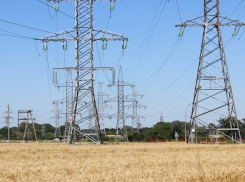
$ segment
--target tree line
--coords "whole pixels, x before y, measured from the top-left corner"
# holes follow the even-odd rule
[[[178,140],[185,140],[185,125],[186,127],[186,134],[188,137],[188,132],[190,127],[189,123],[177,120],[170,122],[158,122],[151,127],[143,127],[139,129],[139,132],[131,132],[136,130],[131,128],[133,127],[127,126],[128,138],[130,142],[138,142],[142,141],[143,142],[149,139],[166,140],[175,140],[175,132],[178,132]],[[55,128],[50,124],[43,124],[34,123],[36,133],[38,140],[53,140],[54,136]],[[22,141],[26,123],[24,122],[20,124],[19,131],[17,127],[10,127],[10,140],[17,140],[17,134],[20,141],[21,139]],[[108,135],[115,135],[117,129],[113,128],[106,128],[106,136],[102,131],[102,137],[103,141],[113,141],[113,139],[108,137]],[[0,129],[0,140],[8,140],[8,127],[4,127]],[[241,134],[242,138],[245,138],[245,119],[241,119],[243,120],[238,120]],[[29,123],[28,126],[29,131],[27,133],[29,140],[35,140],[34,132],[33,129],[32,124]],[[220,118],[217,125],[221,123],[224,127],[226,124],[229,128],[229,121],[225,118]],[[60,128],[61,136],[63,136],[65,131],[65,127],[63,124]],[[200,133],[199,131],[201,137],[207,137],[207,132]],[[210,128],[214,128],[217,126],[211,122],[209,125]],[[196,129],[202,129],[203,127],[197,124]],[[44,125],[45,129],[45,133],[42,132],[42,125]],[[230,134],[227,130],[225,134]]]

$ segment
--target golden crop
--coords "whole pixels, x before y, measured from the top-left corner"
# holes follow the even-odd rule
[[[81,182],[85,182],[89,181],[94,182],[100,181],[135,182],[141,181],[149,182],[174,181],[183,182],[187,181],[224,182],[245,182],[245,145],[189,145],[182,143],[128,143],[100,145],[88,145],[68,146],[64,144],[43,144],[45,143],[33,144],[26,143],[12,144],[2,143],[0,146],[0,181],[22,181],[26,182],[31,181],[38,181],[59,182],[64,181]]]

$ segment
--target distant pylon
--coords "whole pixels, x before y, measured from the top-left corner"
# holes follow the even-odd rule
[[[54,101],[53,102],[54,106],[55,104],[55,111],[54,109],[55,115],[54,117],[50,117],[53,118],[55,119],[55,128],[54,137],[61,137],[60,126],[60,119],[63,117],[60,117],[61,112],[62,113],[59,109],[59,104],[63,104],[63,100],[56,100]]]
[[[73,87],[72,71],[71,69],[67,69],[66,84],[66,114],[65,112],[66,119],[65,124],[64,141],[68,140],[67,139],[69,126],[70,121],[72,117],[72,112],[73,96],[73,89],[74,85]]]
[[[45,124],[43,122],[42,127],[42,136],[45,136]]]
[[[118,111],[116,115],[112,115],[109,117],[117,117],[116,132],[115,142],[119,141],[117,140],[119,139],[122,141],[128,142],[128,137],[126,125],[125,120],[126,119],[125,112],[124,113],[125,106],[124,104],[126,101],[124,97],[124,88],[125,86],[129,86],[134,87],[134,85],[126,82],[124,82],[122,70],[122,68],[120,65],[119,70],[118,79],[117,84],[111,84],[107,85],[110,87],[113,86],[117,86],[117,98],[109,99],[105,100],[105,102],[117,102],[118,106]],[[118,134],[121,134],[121,138],[119,138]]]
[[[136,91],[135,85],[133,88],[132,86],[132,94],[127,95],[126,98],[128,100],[132,102],[132,104],[128,105],[127,105],[124,107],[132,108],[133,113],[132,114],[132,124],[131,133],[139,133],[140,127],[139,128],[140,124],[138,122],[140,121],[139,118],[143,118],[144,120],[144,117],[139,115],[138,114],[138,109],[143,108],[145,109],[146,107],[145,105],[139,104],[139,100],[143,98],[143,95],[142,94],[138,94]]]
[[[161,112],[160,118],[160,122],[163,122],[163,116]]]
[[[104,120],[105,117],[104,110],[106,106],[104,103],[104,98],[105,96],[108,97],[110,96],[106,94],[103,92],[103,82],[98,82],[99,84],[98,99],[97,105],[98,111],[99,120],[101,125],[101,129],[105,136],[106,138],[106,132]]]
[[[197,134],[199,129],[211,132],[215,132],[221,134],[225,137],[230,139],[234,142],[242,143],[240,132],[232,89],[227,63],[220,27],[229,26],[234,26],[236,27],[234,35],[237,34],[240,27],[245,25],[239,20],[232,20],[226,16],[220,16],[219,0],[204,0],[204,15],[190,20],[188,20],[183,23],[176,25],[176,27],[181,27],[181,31],[184,32],[185,27],[203,27],[204,29],[198,68],[191,115],[190,124],[189,137],[187,141],[189,143],[194,143],[194,137],[197,141]],[[211,118],[214,118],[212,123],[217,123],[216,120],[221,117],[225,118],[226,122],[220,123],[215,126],[209,125]]]
[[[2,118],[5,118],[5,125],[8,129],[8,143],[10,140],[10,119],[12,119],[14,118],[9,115],[13,112],[12,111],[9,107],[9,104],[7,107],[7,111],[5,112],[6,114],[6,116]]]

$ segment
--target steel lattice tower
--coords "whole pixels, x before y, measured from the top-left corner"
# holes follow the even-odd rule
[[[226,26],[233,26],[240,27],[244,25],[243,23],[238,20],[232,20],[226,17],[220,15],[219,0],[204,0],[204,15],[177,25],[176,26],[181,28],[190,27],[203,27],[204,29],[198,68],[194,95],[191,115],[190,122],[190,126],[188,143],[193,143],[195,135],[197,136],[197,124],[207,131],[215,131],[230,139],[235,142],[241,143],[242,142],[238,123],[234,99],[230,79],[226,58],[221,31],[221,27]],[[224,122],[213,127],[209,125],[207,119],[213,118],[218,116],[227,118],[227,122]],[[213,122],[215,122],[214,118]]]
[[[5,118],[5,124],[6,122],[5,127],[9,128],[8,129],[8,143],[10,140],[10,119],[12,119],[14,118],[10,116],[10,113],[12,113],[12,111],[9,107],[9,104],[7,107],[7,111],[3,113],[6,113],[6,117],[2,117]]]
[[[102,144],[100,127],[94,92],[94,87],[93,50],[93,42],[96,41],[118,41],[116,40],[128,41],[128,38],[123,36],[123,35],[94,28],[93,23],[93,5],[94,1],[108,1],[112,2],[112,0],[46,0],[49,2],[60,2],[64,1],[75,2],[75,28],[70,30],[66,30],[61,32],[55,33],[36,40],[40,40],[45,43],[52,41],[60,41],[65,44],[69,41],[75,41],[75,56],[76,64],[75,68],[76,76],[75,75],[76,87],[74,97],[74,101],[72,107],[72,118],[70,122],[68,134],[68,144],[73,144],[77,141],[74,140],[76,133],[80,135],[84,136],[93,142],[98,144]],[[95,121],[92,127],[96,134],[95,138],[85,133],[87,132],[80,127],[76,127],[88,123],[88,118],[93,117]],[[85,111],[92,106],[93,110],[92,115],[84,114]],[[81,114],[81,117],[77,117],[76,118],[77,114]],[[47,44],[43,46],[47,49]],[[84,103],[80,102],[84,99]],[[83,70],[84,67],[88,69]]]
[[[132,116],[132,126],[131,133],[135,132],[138,133],[139,133],[140,127],[139,118],[145,118],[142,116],[138,115],[138,109],[142,108],[140,107],[146,108],[146,106],[141,104],[139,104],[139,100],[143,98],[143,95],[142,94],[138,94],[135,90],[135,86],[133,87],[132,88],[132,93],[131,95],[127,95],[126,98],[127,99],[131,100],[132,102],[133,103],[124,107],[132,108],[133,111]]]
[[[98,112],[99,120],[101,125],[101,129],[104,133],[105,137],[106,135],[106,133],[104,120],[105,116],[104,115],[104,96],[109,96],[105,94],[104,95],[103,88],[103,82],[97,82],[99,83],[98,98],[98,102],[97,102],[98,104],[97,109],[98,107]]]
[[[116,131],[116,135],[115,142],[117,142],[119,138],[118,137],[118,136],[120,133],[122,137],[121,140],[127,142],[128,142],[128,137],[126,125],[125,120],[128,116],[126,116],[124,110],[125,110],[125,106],[124,103],[127,102],[133,102],[131,101],[126,101],[124,97],[124,88],[125,86],[129,86],[134,87],[134,85],[126,82],[124,82],[122,70],[122,68],[120,65],[119,70],[118,79],[117,84],[110,84],[108,85],[109,87],[113,86],[117,86],[117,98],[104,100],[106,101],[104,102],[117,102],[118,107],[118,111],[116,115],[113,115],[109,116],[110,118],[115,116],[116,117],[117,117]]]
[[[71,69],[67,69],[66,84],[66,114],[65,112],[66,117],[65,128],[64,138],[66,141],[68,134],[69,124],[72,117],[72,112],[73,96],[73,89],[74,85],[73,87],[72,71]]]
[[[42,136],[45,136],[45,124],[43,122],[42,127]]]
[[[51,117],[55,119],[55,131],[54,136],[57,137],[61,137],[60,126],[60,118],[63,118],[61,117],[60,116],[61,113],[59,109],[59,104],[63,104],[63,100],[57,100],[53,101],[53,104],[55,104],[55,108],[54,113],[55,111],[55,117]]]
[[[160,118],[160,122],[163,122],[163,116],[161,112]]]

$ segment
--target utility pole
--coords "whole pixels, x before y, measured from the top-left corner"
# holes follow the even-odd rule
[[[109,99],[105,100],[105,103],[110,102],[117,102],[118,107],[118,111],[116,115],[112,115],[108,117],[112,118],[110,117],[117,117],[116,133],[115,142],[117,142],[119,133],[123,136],[122,137],[121,140],[127,142],[128,142],[128,138],[126,125],[125,120],[126,118],[124,110],[125,108],[124,103],[127,102],[133,102],[125,100],[124,96],[124,87],[127,86],[134,87],[134,85],[126,82],[124,82],[122,70],[122,69],[121,65],[119,68],[119,72],[117,84],[109,84],[108,87],[117,86],[117,98]]]
[[[127,95],[126,98],[127,99],[131,100],[133,104],[127,105],[124,107],[132,108],[133,113],[132,114],[132,124],[131,135],[134,132],[139,133],[139,128],[140,130],[139,126],[140,126],[138,122],[139,122],[139,118],[143,118],[144,120],[144,117],[139,115],[138,114],[138,109],[142,108],[146,109],[146,106],[141,104],[139,104],[139,100],[143,98],[143,95],[142,94],[138,94],[135,90],[135,86],[133,87],[132,88],[132,93],[131,95]]]
[[[63,118],[59,116],[61,115],[59,114],[63,113],[59,110],[59,104],[63,104],[63,100],[56,100],[54,101],[53,102],[54,106],[55,104],[55,111],[54,109],[55,115],[54,117],[50,117],[55,119],[55,130],[54,137],[61,137],[60,126],[60,118]]]
[[[218,131],[225,137],[231,139],[232,142],[242,143],[240,132],[232,89],[225,52],[221,31],[221,27],[228,26],[236,26],[233,36],[237,34],[240,27],[244,26],[245,24],[238,20],[232,20],[226,16],[222,16],[220,13],[219,4],[219,0],[204,0],[204,15],[184,22],[175,26],[181,28],[182,33],[186,27],[203,27],[204,29],[198,68],[195,88],[190,121],[190,128],[187,143],[194,143],[194,136],[198,129],[196,124],[198,124],[210,132]],[[208,128],[209,124],[206,118],[215,118],[212,122],[216,122],[217,117],[222,117],[227,119],[227,122],[222,123],[214,127]],[[222,131],[228,131],[227,135]]]
[[[72,118],[69,125],[68,138],[67,144],[74,144],[75,142],[74,138],[77,133],[84,136],[93,142],[97,144],[102,144],[100,125],[95,100],[94,87],[93,50],[94,46],[93,45],[94,41],[103,41],[103,49],[107,48],[107,41],[116,41],[120,40],[124,42],[122,48],[126,50],[126,43],[129,39],[123,35],[94,28],[93,23],[93,5],[95,0],[70,0],[69,2],[75,2],[75,26],[73,29],[67,30],[60,32],[51,34],[40,39],[35,39],[42,41],[44,49],[47,50],[48,48],[47,42],[56,42],[58,41],[63,42],[63,49],[67,49],[67,41],[75,41],[75,56],[76,62],[75,69],[76,77],[75,75],[76,87],[74,97],[74,101],[72,107]],[[93,110],[93,114],[95,122],[94,128],[96,132],[96,138],[90,136],[76,126],[87,121],[88,116],[83,113],[92,105]],[[60,2],[67,2],[68,0],[47,0],[49,2],[59,3]],[[77,118],[76,115],[80,113],[82,114],[82,118]],[[86,99],[86,104],[81,104],[81,100],[83,100]],[[88,70],[82,70],[85,66]],[[106,0],[109,1],[112,5],[112,0]],[[97,0],[100,1],[107,1],[105,0]],[[113,0],[114,3],[117,0]]]
[[[5,118],[5,122],[6,124],[5,125],[8,129],[8,142],[10,142],[10,119],[12,119],[14,118],[10,116],[10,113],[12,113],[12,111],[9,107],[9,105],[8,103],[7,110],[5,113],[6,113],[6,116],[2,118]]]

